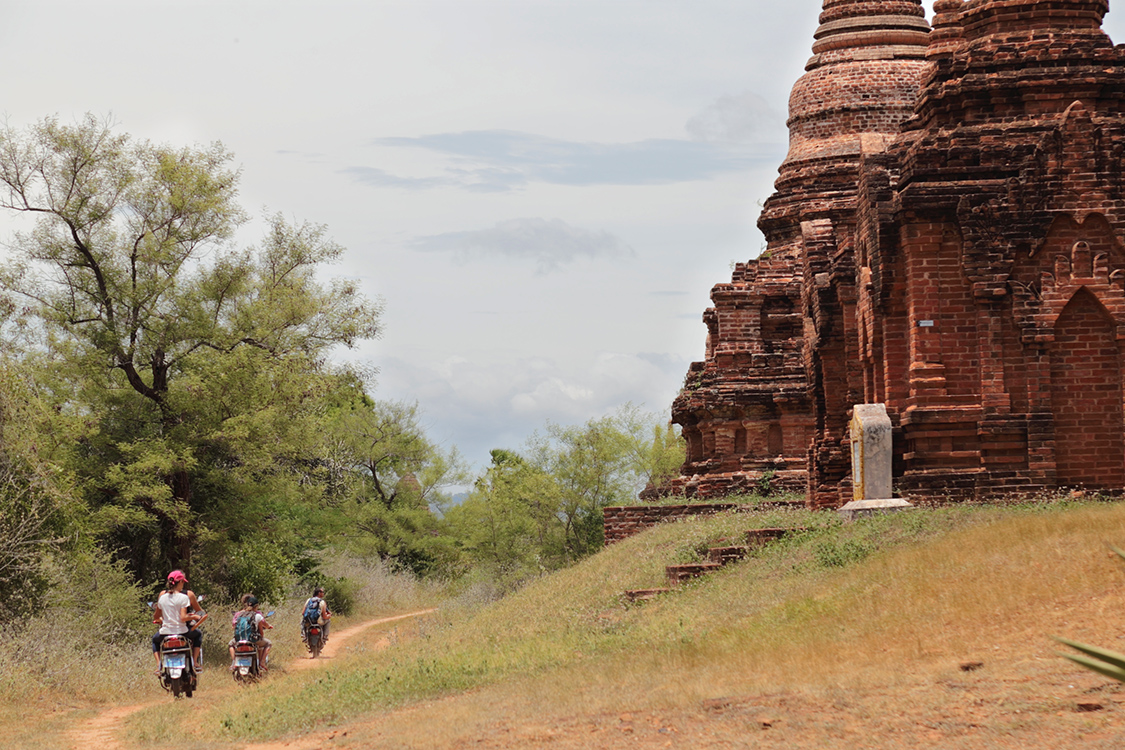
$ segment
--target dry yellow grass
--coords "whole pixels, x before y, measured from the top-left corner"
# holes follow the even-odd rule
[[[1061,633],[1112,646],[1125,626],[1125,570],[1104,544],[1125,538],[1125,506],[1099,505],[1054,512],[1010,515],[986,510],[978,524],[917,544],[891,550],[838,572],[805,571],[782,579],[783,594],[754,596],[745,578],[754,563],[737,566],[643,611],[651,634],[679,615],[681,636],[691,631],[696,637],[654,647],[651,639],[639,639],[645,646],[603,657],[580,658],[563,668],[382,714],[350,726],[349,739],[337,733],[337,747],[350,747],[377,740],[401,748],[453,747],[476,740],[489,747],[580,746],[584,735],[641,715],[682,725],[699,720],[700,706],[727,697],[736,705],[750,704],[750,711],[723,726],[731,735],[758,730],[760,714],[785,714],[782,704],[804,707],[790,721],[805,737],[788,737],[783,747],[857,746],[848,742],[865,735],[871,747],[935,746],[940,747],[1030,746],[1032,736],[1056,747],[1084,738],[1090,748],[1119,742],[1116,687],[1055,657],[1049,634]],[[1089,694],[1099,695],[1107,710],[1090,715],[1075,713],[1075,704]],[[976,660],[986,665],[980,673],[962,673],[959,664]],[[660,532],[647,541],[668,550],[674,547]],[[909,742],[893,733],[908,727],[917,732]],[[711,625],[732,608],[734,616],[717,629]],[[957,729],[976,728],[977,735],[956,738]],[[513,623],[515,633],[528,633],[528,624]]]
[[[319,678],[283,680],[200,707],[192,716],[134,734],[143,745],[159,745],[171,737],[189,738],[194,747],[242,747],[249,738],[313,730],[318,742],[334,731],[333,747],[573,747],[617,747],[618,740],[660,748],[673,738],[693,747],[722,747],[751,731],[761,747],[1065,747],[1082,737],[1089,747],[1113,747],[1120,717],[1114,688],[1053,655],[1052,633],[1113,647],[1125,627],[1125,569],[1104,545],[1125,542],[1125,507],[1118,503],[1037,508],[965,508],[923,511],[842,527],[826,515],[795,514],[785,519],[732,515],[661,527],[612,547],[571,570],[555,574],[480,612],[450,611],[383,654],[357,654]],[[625,606],[619,592],[658,583],[664,565],[689,557],[708,544],[749,527],[781,522],[822,527],[643,606]],[[1075,712],[1076,701],[1090,694],[1100,696],[1105,710],[1089,715]],[[957,666],[969,660],[985,664],[979,672],[963,673]],[[761,732],[763,714],[778,719],[770,733]]]

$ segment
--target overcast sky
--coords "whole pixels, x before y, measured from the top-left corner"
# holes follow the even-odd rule
[[[375,397],[419,402],[432,439],[454,446],[479,467],[494,447],[516,448],[547,420],[577,424],[629,401],[666,415],[690,361],[702,358],[706,331],[700,319],[713,283],[729,280],[731,263],[756,257],[764,243],[754,224],[785,152],[786,96],[808,60],[820,0],[367,0],[172,2],[164,0],[0,0],[0,108],[17,127],[51,114],[70,122],[89,112],[111,116],[137,137],[176,144],[223,141],[243,168],[242,203],[256,215],[267,209],[325,225],[348,253],[333,273],[359,279],[366,294],[386,300],[385,336],[342,355],[379,368]],[[1113,13],[1105,27],[1115,39],[1125,38]]]

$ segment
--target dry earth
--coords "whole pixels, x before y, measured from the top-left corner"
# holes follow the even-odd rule
[[[1118,750],[1125,747],[1125,687],[1081,669],[1055,655],[1055,646],[1042,635],[1044,627],[1125,651],[1125,641],[1104,633],[1125,626],[1125,613],[1092,610],[1079,601],[1050,616],[1000,628],[1007,633],[974,654],[930,654],[896,674],[880,673],[857,676],[851,683],[757,694],[714,695],[689,701],[631,694],[610,676],[589,687],[568,678],[555,682],[532,678],[411,706],[274,744],[250,746],[255,750],[334,750],[440,748],[496,750],[539,748],[566,750],[645,748],[759,748],[771,750],[934,748],[944,750],[988,748],[1031,750]],[[685,694],[707,695],[705,686],[685,684]],[[558,695],[566,690],[575,693],[562,700]],[[815,679],[792,681],[815,684]]]
[[[1043,632],[1057,632],[1124,651],[1125,597],[1113,590],[1093,608],[1089,600],[1027,618],[1026,622],[999,624],[988,646],[972,653],[929,653],[893,673],[858,674],[846,684],[829,684],[812,676],[794,676],[793,685],[820,684],[820,688],[798,687],[761,694],[712,691],[691,681],[690,675],[667,675],[669,685],[683,680],[682,695],[666,690],[659,696],[632,692],[612,674],[584,683],[584,676],[532,677],[370,716],[356,721],[275,742],[238,746],[240,750],[334,750],[440,748],[496,750],[543,748],[566,750],[645,748],[750,748],[807,750],[825,748],[896,750],[900,748],[1062,750],[1073,748],[1103,750],[1125,748],[1125,688],[1059,659]],[[126,716],[144,706],[114,707],[73,729],[71,747],[125,750],[116,737]],[[335,634],[323,661],[300,660],[287,668],[308,669],[346,656],[339,650],[351,638],[387,618],[363,623]]]
[[[125,746],[119,741],[118,736],[127,718],[138,711],[156,705],[159,701],[150,702],[110,708],[85,721],[78,723],[67,732],[67,745],[75,750],[122,750]],[[305,658],[299,659],[287,665],[287,670],[301,670],[318,667],[331,663],[350,640],[371,627],[426,614],[434,610],[423,610],[417,612],[365,621],[331,634],[330,639],[317,659]],[[382,648],[389,645],[389,640],[383,639],[376,644],[374,648]],[[264,750],[272,745],[259,745]]]

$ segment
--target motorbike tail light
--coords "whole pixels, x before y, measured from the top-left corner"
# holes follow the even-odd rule
[[[320,633],[320,629],[318,628],[312,628],[308,631],[313,635],[319,635]]]
[[[186,646],[186,642],[183,638],[175,637],[165,638],[164,643],[164,648],[181,648]]]
[[[255,651],[255,647],[251,644],[247,642],[240,642],[235,645],[235,651],[241,653],[251,653]]]

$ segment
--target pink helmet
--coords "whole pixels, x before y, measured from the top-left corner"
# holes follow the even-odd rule
[[[168,580],[174,582],[187,581],[186,575],[182,571],[177,569],[170,572],[167,577]]]

